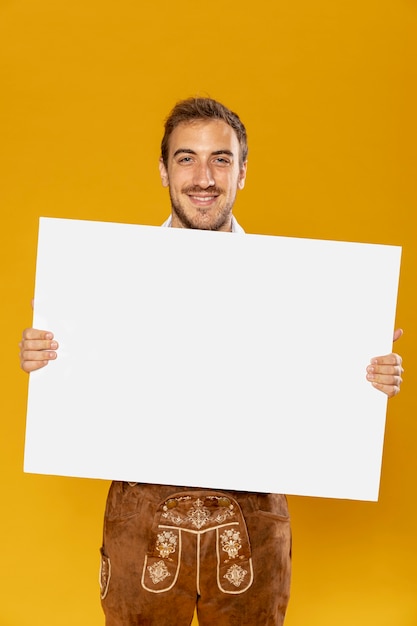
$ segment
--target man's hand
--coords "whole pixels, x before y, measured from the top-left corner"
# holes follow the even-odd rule
[[[58,342],[54,340],[53,332],[41,330],[31,328],[23,330],[22,339],[19,344],[20,352],[20,360],[21,368],[26,372],[31,372],[46,366],[50,360],[55,360],[57,357]]]
[[[402,364],[402,358],[398,354],[393,353],[386,355],[372,358],[370,363],[367,368],[367,380],[370,381],[375,388],[385,393],[390,398],[396,395],[400,392],[400,386],[402,382],[402,376],[403,371]],[[394,342],[401,337],[403,333],[402,329],[395,330],[393,340]]]
[[[58,342],[54,340],[54,336],[52,332],[30,328],[23,331],[22,339],[19,344],[20,350],[20,358],[21,368],[26,372],[31,372],[46,366],[51,360],[55,360],[58,357],[56,351],[59,346]],[[377,389],[383,392],[390,398],[398,394],[400,390],[403,370],[402,365],[402,357],[395,353],[372,358],[370,363],[367,368],[367,380]],[[394,332],[393,342],[397,340],[402,336],[403,332],[400,328]]]

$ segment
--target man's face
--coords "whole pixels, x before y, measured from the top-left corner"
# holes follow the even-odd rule
[[[226,123],[221,120],[199,120],[180,124],[176,127],[170,136],[167,168],[160,159],[160,172],[163,185],[169,187],[172,209],[172,226],[177,227],[209,230],[230,231],[232,210],[237,190],[244,187],[246,172],[246,162],[240,166],[240,146],[234,130]]]

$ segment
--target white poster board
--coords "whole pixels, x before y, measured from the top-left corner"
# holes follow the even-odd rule
[[[33,327],[52,330],[60,344],[58,360],[30,375],[24,471],[45,474],[367,500],[378,498],[387,398],[365,380],[365,369],[371,357],[391,352],[400,264],[401,248],[390,246],[224,233],[60,219],[40,218]]]

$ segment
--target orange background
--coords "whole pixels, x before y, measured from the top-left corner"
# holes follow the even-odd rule
[[[250,150],[247,186],[237,200],[236,215],[248,232],[393,244],[404,246],[397,321],[406,331],[396,348],[403,355],[406,371],[402,394],[389,403],[380,498],[378,504],[290,497],[294,542],[294,578],[286,626],[413,626],[417,623],[416,376],[413,366],[417,348],[415,325],[417,108],[417,6],[414,0],[307,0],[258,2],[253,7],[235,0],[217,5],[159,2],[76,0],[65,3],[48,0],[0,0],[0,85],[1,313],[3,346],[1,364],[1,411],[0,622],[2,626],[103,624],[97,584],[102,517],[108,482],[22,474],[27,378],[18,368],[17,345],[22,329],[31,323],[30,301],[33,291],[38,217],[45,216],[159,224],[169,212],[167,193],[160,185],[157,166],[163,119],[177,99],[193,95],[211,95],[239,112],[249,131]],[[113,328],[105,340],[129,342],[123,328]],[[297,373],[302,393],[303,379],[315,363],[305,362]],[[375,280],[383,280],[375,266]]]

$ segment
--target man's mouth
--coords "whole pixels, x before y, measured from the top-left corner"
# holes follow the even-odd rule
[[[183,190],[185,194],[194,205],[201,207],[209,207],[213,205],[221,194],[221,190],[215,187],[211,187],[210,189],[203,189],[196,187],[190,187]]]
[[[212,195],[214,194],[206,195],[208,194],[203,195],[197,194],[187,194],[188,198],[195,204],[204,205],[202,206],[207,206],[213,203],[214,203],[218,196],[219,195]]]

